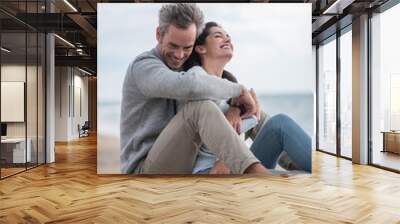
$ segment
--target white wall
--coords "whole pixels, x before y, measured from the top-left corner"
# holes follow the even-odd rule
[[[36,162],[36,158],[38,158],[40,163],[44,163],[45,143],[44,137],[45,133],[44,126],[45,126],[44,107],[44,102],[45,98],[44,93],[44,76],[41,66],[33,66],[31,65],[25,66],[25,64],[11,63],[13,64],[3,64],[1,67],[2,82],[24,82],[26,87],[26,104],[22,102],[23,106],[17,109],[4,106],[1,109],[3,113],[18,113],[14,110],[20,110],[19,112],[23,114],[26,112],[26,121],[24,117],[21,122],[7,122],[7,137],[12,138],[24,138],[25,134],[30,141],[31,154],[34,162]],[[2,95],[2,98],[8,98],[7,93],[5,93],[7,95]],[[20,90],[20,94],[24,94],[24,90]],[[2,94],[4,94],[4,88],[2,89]]]
[[[67,135],[68,131],[67,130],[68,126],[67,123],[67,117],[69,116],[68,111],[68,102],[69,98],[68,93],[68,87],[70,83],[68,73],[68,67],[56,67],[55,70],[55,127],[55,141],[67,141],[68,139]]]
[[[78,124],[83,125],[88,119],[88,78],[81,72],[75,68],[69,67],[56,67],[55,98],[55,121],[56,125],[55,132],[55,141],[67,141],[79,138],[78,128]],[[81,114],[79,108],[80,104],[81,106]]]
[[[11,64],[7,65],[2,65],[1,68],[1,81],[18,81],[25,82],[25,73],[26,73],[25,69],[26,69],[25,65]],[[25,137],[25,122],[10,122],[8,123],[7,124],[7,137]],[[1,110],[7,110],[7,108],[1,108]],[[30,69],[28,66],[28,70]]]
[[[77,76],[76,73],[77,69],[76,71],[75,69],[74,82],[74,94],[75,104],[74,111],[75,109],[75,114],[72,125],[73,129],[72,130],[73,136],[78,136],[78,129],[76,128],[78,124],[83,125],[85,121],[88,121],[88,76],[82,77],[80,71]],[[79,110],[79,108],[81,110],[81,114]],[[78,97],[80,94],[80,98]]]
[[[15,81],[20,82],[26,82],[25,77],[26,79],[26,71],[28,74],[28,80],[29,84],[35,86],[36,84],[36,80],[31,80],[29,75],[36,74],[36,67],[32,66],[28,66],[16,64],[7,64],[1,66],[1,81],[6,82],[8,81],[13,82]],[[31,112],[36,110],[36,89],[37,88],[27,88],[27,104],[32,107],[27,110],[28,130],[28,138],[30,133],[36,132],[36,113]],[[26,122],[7,122],[7,137],[25,137],[25,130]],[[11,108],[1,108],[1,110],[8,110]],[[29,105],[33,102],[35,102],[33,105]],[[32,124],[33,120],[35,124]]]

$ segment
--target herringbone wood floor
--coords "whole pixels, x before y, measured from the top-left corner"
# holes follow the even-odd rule
[[[173,223],[382,223],[400,223],[400,175],[367,166],[352,165],[350,161],[340,159],[318,152],[313,153],[313,174],[292,176],[288,178],[251,176],[233,177],[135,177],[120,175],[96,175],[96,138],[90,137],[79,141],[56,145],[56,163],[40,167],[4,180],[0,181],[0,223]]]

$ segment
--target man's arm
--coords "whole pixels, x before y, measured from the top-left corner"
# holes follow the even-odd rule
[[[204,99],[217,100],[221,100],[240,96],[244,90],[244,87],[239,84],[232,83],[232,82],[208,75],[199,67],[188,71],[194,73],[185,75],[184,72],[176,72],[169,69],[164,63],[154,56],[148,56],[137,59],[129,68],[128,72],[133,73],[135,83],[138,89],[147,97],[156,97],[169,98],[183,100],[200,100]]]

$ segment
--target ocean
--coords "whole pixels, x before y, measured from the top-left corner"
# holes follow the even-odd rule
[[[272,116],[278,114],[282,113],[287,115],[297,122],[311,137],[314,133],[314,103],[313,94],[277,94],[275,95],[262,95],[258,96],[261,108]],[[99,101],[98,106],[98,131],[103,135],[109,135],[115,137],[119,137],[120,111],[120,101],[103,102]]]

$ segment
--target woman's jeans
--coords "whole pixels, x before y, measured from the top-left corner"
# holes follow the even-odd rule
[[[259,131],[250,148],[253,153],[267,169],[273,169],[276,167],[278,158],[281,153],[285,151],[291,160],[302,170],[309,172],[311,172],[312,167],[311,148],[311,138],[296,122],[286,115],[282,114],[278,114],[270,118]]]

